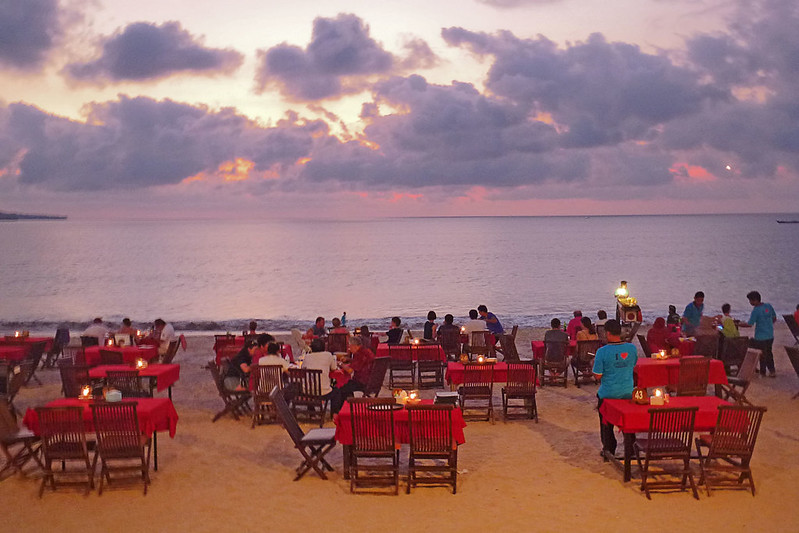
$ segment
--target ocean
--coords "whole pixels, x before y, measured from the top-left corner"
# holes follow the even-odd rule
[[[470,309],[484,303],[506,325],[545,326],[552,317],[569,318],[575,308],[594,318],[598,308],[614,313],[614,290],[622,279],[628,281],[631,296],[637,297],[646,322],[666,314],[669,303],[682,310],[698,289],[706,293],[705,314],[718,314],[723,303],[730,302],[735,317],[747,318],[750,310],[745,294],[755,289],[781,314],[793,312],[799,300],[799,224],[777,224],[776,219],[799,219],[799,215],[742,215],[409,218],[362,221],[278,221],[180,220],[136,221],[17,221],[0,223],[0,333],[21,329],[48,331],[63,323],[77,329],[97,315],[114,324],[126,316],[143,326],[160,316],[184,331],[238,331],[251,319],[258,320],[261,329],[276,331],[309,327],[316,315],[330,319],[347,311],[348,324],[387,328],[390,316],[398,315],[409,327],[420,327],[429,309],[462,320]]]

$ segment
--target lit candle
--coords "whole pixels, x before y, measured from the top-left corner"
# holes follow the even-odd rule
[[[81,398],[86,399],[90,398],[91,396],[92,390],[90,386],[86,385],[82,387],[81,392]]]
[[[20,336],[20,332],[19,331],[15,331],[15,335],[13,336],[18,337]]]
[[[418,344],[417,345],[419,344],[419,339],[414,339],[414,344]]]
[[[408,399],[412,401],[413,401],[417,400],[418,396],[418,391],[414,390],[411,390],[408,394]]]
[[[478,363],[482,363],[484,362],[484,358],[481,354],[480,356],[478,356],[477,361]]]
[[[137,369],[142,369],[146,368],[148,364],[145,360],[141,358],[137,358],[136,360],[136,364],[135,365]]]
[[[106,344],[109,346],[112,346],[113,344],[113,339],[108,339]]]
[[[658,388],[654,390],[656,398],[657,397],[662,397],[663,393],[662,389]]]
[[[462,326],[461,329],[461,333],[466,333],[466,329],[465,326]]]
[[[136,336],[141,336],[141,331],[137,329],[136,332]]]

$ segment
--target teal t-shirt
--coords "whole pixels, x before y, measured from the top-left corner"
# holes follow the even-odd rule
[[[761,303],[753,308],[748,323],[755,326],[754,337],[755,340],[766,340],[774,338],[774,330],[773,325],[776,314],[772,306],[767,303]]]
[[[637,361],[637,349],[632,343],[621,343],[619,344],[609,344],[602,347],[597,350],[593,368],[593,373],[602,375],[601,383],[597,394],[599,398],[631,398],[634,387],[633,370]]]

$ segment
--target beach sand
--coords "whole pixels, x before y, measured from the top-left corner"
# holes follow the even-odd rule
[[[742,491],[715,491],[710,498],[701,487],[699,502],[686,493],[655,494],[650,502],[640,491],[636,467],[631,482],[624,484],[621,471],[599,457],[598,419],[595,409],[596,386],[540,389],[537,399],[541,421],[502,421],[500,409],[496,423],[470,422],[465,430],[466,442],[459,450],[458,495],[445,488],[416,488],[407,496],[402,482],[399,496],[349,494],[349,483],[342,478],[340,445],[328,455],[335,470],[325,482],[311,472],[298,482],[292,481],[300,457],[282,427],[267,424],[250,430],[250,421],[225,418],[211,424],[211,417],[223,406],[203,365],[212,357],[213,337],[189,337],[189,350],[177,353],[182,375],[172,394],[180,418],[174,440],[159,434],[159,471],[151,473],[152,484],[144,497],[140,485],[87,495],[66,488],[37,499],[38,475],[27,478],[17,475],[0,482],[0,500],[6,511],[6,531],[186,531],[376,531],[399,530],[440,531],[618,531],[626,527],[642,530],[775,531],[797,528],[799,425],[796,421],[799,399],[791,400],[799,385],[782,346],[794,342],[784,323],[779,323],[775,345],[777,379],[757,378],[748,395],[755,404],[768,406],[752,464],[758,496]],[[16,403],[22,410],[59,397],[60,381],[56,370],[39,371],[43,384],[22,390]],[[543,338],[542,329],[522,329],[516,340],[522,359],[531,357],[530,338]],[[407,450],[402,450],[401,461],[407,465]],[[499,405],[499,387],[495,388],[495,405]]]

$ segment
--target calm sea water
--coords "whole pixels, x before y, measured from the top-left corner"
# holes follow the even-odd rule
[[[781,313],[792,312],[799,301],[796,270],[799,263],[799,224],[776,224],[776,219],[798,219],[799,215],[758,215],[568,217],[423,218],[347,222],[205,221],[22,221],[0,223],[0,331],[26,326],[32,330],[49,329],[62,322],[84,323],[96,315],[116,323],[125,315],[142,324],[160,316],[182,329],[239,330],[245,320],[258,319],[266,329],[284,330],[296,325],[306,326],[319,314],[329,319],[346,311],[351,324],[367,323],[382,327],[392,315],[399,315],[412,327],[422,323],[428,310],[462,316],[483,302],[506,324],[545,325],[553,315],[565,318],[577,307],[594,317],[597,309],[613,310],[615,286],[624,278],[648,319],[665,314],[670,303],[682,310],[697,289],[706,292],[706,315],[729,301],[736,316],[747,317],[750,309],[744,294],[755,289]]]

